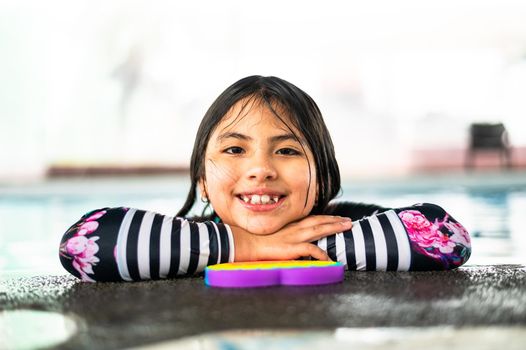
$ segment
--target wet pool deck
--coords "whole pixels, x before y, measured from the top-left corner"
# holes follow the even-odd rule
[[[56,276],[23,278],[0,281],[0,310],[32,309],[52,311],[75,317],[78,322],[79,329],[74,337],[56,348],[63,349],[114,349],[149,344],[201,334],[226,330],[283,329],[306,330],[330,330],[343,327],[413,327],[446,326],[462,327],[499,326],[526,329],[526,267],[522,265],[473,265],[446,272],[348,272],[345,281],[336,285],[301,287],[278,287],[255,289],[219,289],[206,287],[202,277],[134,283],[82,283],[69,276]],[[526,344],[526,333],[522,331],[517,336]]]

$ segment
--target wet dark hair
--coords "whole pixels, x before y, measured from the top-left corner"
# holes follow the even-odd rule
[[[186,217],[196,202],[198,182],[205,176],[205,154],[210,137],[216,128],[235,104],[242,100],[251,100],[264,103],[273,113],[280,120],[287,126],[301,144],[304,144],[300,140],[304,139],[313,154],[315,163],[317,183],[317,200],[310,214],[323,214],[329,202],[336,197],[341,188],[339,168],[335,156],[333,144],[319,108],[310,96],[294,85],[282,79],[272,76],[266,77],[255,75],[241,79],[230,86],[215,100],[206,113],[203,118],[197,132],[191,158],[190,170],[191,184],[189,193],[183,206],[176,215]],[[284,112],[292,125],[300,132],[302,137],[298,137],[286,122],[277,112]],[[203,210],[202,217],[192,219],[211,220],[218,216],[214,213],[205,217],[205,213],[209,206],[208,205]],[[243,111],[248,103],[244,103]]]

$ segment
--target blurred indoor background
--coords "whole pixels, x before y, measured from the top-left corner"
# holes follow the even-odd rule
[[[317,101],[331,130],[343,174],[360,176],[405,174],[417,171],[463,169],[470,125],[475,122],[504,123],[513,147],[513,166],[526,166],[526,2],[509,0],[429,1],[408,0],[338,1],[267,1],[260,3],[239,0],[219,1],[51,1],[0,1],[0,181],[7,182],[41,179],[51,168],[106,167],[148,167],[187,168],[197,126],[206,109],[222,90],[241,77],[254,74],[275,75],[290,81],[306,91]]]

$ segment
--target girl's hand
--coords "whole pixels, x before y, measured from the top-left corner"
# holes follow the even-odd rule
[[[299,221],[288,224],[276,232],[268,235],[255,235],[239,227],[231,226],[235,244],[235,261],[281,260],[291,260],[309,256],[318,260],[330,260],[327,253],[314,244],[309,243],[330,235],[349,230],[352,228],[352,221],[348,218],[336,216],[322,215],[309,216]]]

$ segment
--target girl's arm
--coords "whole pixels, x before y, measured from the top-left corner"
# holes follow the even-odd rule
[[[60,261],[67,271],[85,281],[131,281],[174,277],[178,275],[190,275],[204,270],[207,265],[234,261],[234,248],[232,232],[227,225],[211,222],[199,223],[142,210],[121,207],[95,210],[85,215],[64,234],[60,246]]]
[[[346,214],[355,218],[358,212],[365,213],[366,217],[354,222],[352,230],[323,238],[317,242],[318,246],[327,252],[330,258],[344,263],[349,270],[396,270],[400,271],[417,270],[442,270],[455,268],[465,263],[469,258],[471,251],[470,237],[465,228],[439,206],[427,203],[419,204],[409,207],[394,209],[390,209],[353,203],[339,204],[340,210],[334,212],[340,215],[345,215],[345,209],[349,210]]]

